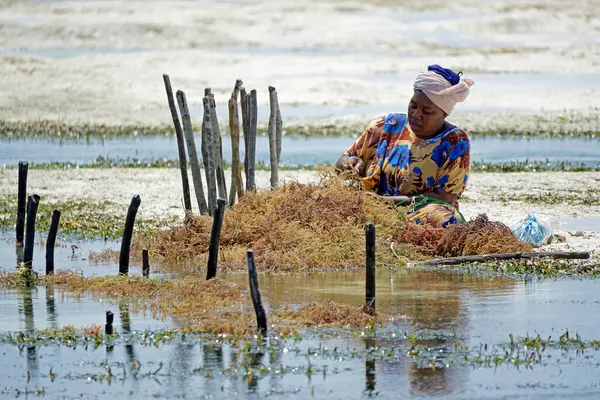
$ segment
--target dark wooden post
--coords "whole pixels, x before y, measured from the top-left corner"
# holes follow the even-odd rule
[[[113,334],[113,330],[114,314],[110,311],[106,311],[106,315],[105,334],[107,335],[111,335]]]
[[[365,226],[366,235],[366,293],[364,310],[367,314],[374,315],[376,311],[375,302],[376,294],[375,275],[376,253],[376,232],[375,227],[371,222],[367,222]]]
[[[179,161],[182,181],[184,201],[184,206],[187,213],[192,211],[189,183],[187,171],[187,165],[185,147],[184,136],[177,112],[169,76],[167,74],[163,74],[163,78],[166,90],[169,106],[175,129],[178,149]]]
[[[187,103],[186,97],[184,92],[178,90],[176,95],[183,123],[183,128],[188,150],[192,172],[192,177],[199,210],[201,214],[205,213],[207,210],[207,206],[205,198],[197,152],[195,144],[191,119]]]
[[[207,269],[207,280],[214,278],[217,272],[218,257],[220,237],[224,214],[227,203],[225,199],[218,198],[217,205],[213,213],[213,222],[210,239],[209,255]]]
[[[279,162],[278,158],[277,136],[276,131],[277,119],[278,105],[277,92],[275,88],[269,85],[270,115],[268,126],[269,147],[270,153],[270,165],[271,175],[270,180],[271,188],[277,187],[279,179],[278,176],[278,166]]]
[[[18,176],[18,189],[17,210],[16,233],[16,241],[17,246],[22,247],[24,243],[24,239],[25,217],[27,211],[26,206],[26,194],[27,182],[28,166],[28,162],[19,161]]]
[[[266,314],[263,307],[258,283],[256,267],[254,255],[254,250],[247,250],[247,261],[248,265],[249,281],[251,296],[256,315],[258,328],[263,335],[267,333],[267,323]]]
[[[39,205],[40,197],[36,193],[28,197],[28,205],[26,225],[25,239],[24,256],[24,263],[30,268],[32,267],[32,263],[34,247],[35,231],[36,217]]]
[[[141,203],[141,199],[139,195],[135,194],[132,199],[128,209],[125,225],[123,233],[121,248],[119,258],[119,274],[127,275],[129,270],[129,263],[130,249],[135,219],[138,210]]]
[[[256,189],[255,178],[256,152],[257,110],[257,93],[255,89],[250,92],[249,111],[249,132],[246,151],[248,155],[248,173],[246,185],[246,191],[252,191]]]
[[[54,274],[54,251],[58,228],[60,220],[61,212],[58,210],[54,210],[52,216],[51,226],[50,227],[46,244],[46,275],[50,275]]]
[[[229,205],[231,206],[235,205],[236,193],[239,200],[243,196],[244,190],[241,172],[240,163],[239,138],[239,120],[237,102],[235,98],[231,98],[228,104],[230,133],[232,148],[232,179],[230,192]]]
[[[148,249],[143,249],[142,252],[142,265],[143,265],[142,269],[142,273],[144,277],[149,277],[150,270],[149,259],[149,254]]]

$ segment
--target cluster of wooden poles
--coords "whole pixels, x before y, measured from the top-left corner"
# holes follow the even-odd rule
[[[28,162],[20,161],[18,169],[18,188],[16,234],[17,262],[22,263],[28,268],[32,270],[33,254],[35,239],[35,229],[37,213],[41,199],[38,194],[27,195]],[[139,195],[134,195],[128,210],[123,233],[119,263],[119,273],[127,276],[129,269],[130,249],[136,215],[142,200]],[[52,219],[46,242],[46,275],[54,275],[54,252],[61,214],[60,210],[53,210]],[[142,272],[145,277],[149,277],[149,258],[147,249],[143,249],[142,254],[143,265]]]
[[[218,200],[221,199],[231,206],[248,191],[256,190],[255,174],[256,160],[257,115],[257,91],[252,89],[248,94],[241,79],[236,80],[228,105],[229,128],[232,149],[231,182],[228,196],[224,170],[222,140],[216,109],[215,97],[210,88],[204,89],[203,106],[203,116],[201,130],[201,157],[198,156],[190,113],[185,92],[178,90],[174,97],[169,75],[162,74],[176,135],[183,190],[184,206],[187,214],[192,212],[187,164],[188,155],[190,164],[194,189],[199,213],[213,215],[218,211]],[[273,188],[279,184],[278,169],[280,161],[282,144],[282,121],[276,88],[269,86],[270,115],[268,127],[271,177],[269,182]],[[243,135],[244,147],[243,169],[245,177],[245,187],[242,179],[240,151],[240,131]],[[205,196],[202,175],[200,169],[200,158],[204,167],[207,192]],[[242,124],[240,129],[238,98],[241,105]],[[179,114],[175,104],[176,96]]]

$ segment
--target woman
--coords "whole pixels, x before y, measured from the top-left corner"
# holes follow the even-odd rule
[[[458,209],[458,201],[468,182],[470,166],[470,142],[466,133],[445,120],[456,104],[465,100],[474,81],[461,78],[461,74],[432,64],[427,71],[418,75],[414,84],[414,93],[408,107],[407,114],[393,113],[371,122],[363,134],[339,159],[336,164],[337,170],[352,170],[360,175],[365,188],[399,205],[411,205],[408,220],[418,224],[428,224],[438,227],[465,221]]]

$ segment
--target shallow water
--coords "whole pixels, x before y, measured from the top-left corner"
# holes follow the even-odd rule
[[[509,342],[509,336],[539,335],[556,338],[568,329],[574,337],[577,332],[585,339],[600,338],[600,281],[572,279],[508,279],[414,270],[395,271],[380,269],[377,273],[377,308],[395,317],[388,326],[375,332],[373,336],[337,330],[308,330],[299,341],[270,338],[270,349],[248,353],[242,343],[202,336],[191,336],[155,346],[142,340],[135,332],[174,326],[172,322],[161,322],[128,312],[127,308],[116,304],[64,297],[59,292],[49,293],[43,288],[1,291],[0,319],[2,332],[23,331],[68,325],[79,327],[102,323],[105,309],[113,309],[117,331],[135,333],[129,340],[126,335],[114,345],[64,347],[56,344],[29,346],[21,350],[13,344],[0,344],[1,357],[0,394],[10,395],[43,389],[46,396],[76,398],[84,393],[89,399],[111,395],[145,398],[152,396],[219,398],[285,397],[292,394],[299,398],[342,398],[357,397],[406,398],[414,396],[429,398],[527,398],[544,395],[593,398],[599,394],[596,367],[600,361],[598,350],[591,349],[582,354],[549,349],[532,369],[507,363],[494,367],[478,367],[464,363],[454,353],[458,345],[475,349],[486,343],[490,351]],[[297,305],[328,300],[358,306],[364,301],[364,272],[332,272],[281,276],[259,276],[266,311],[285,305]],[[414,333],[424,353],[414,357],[407,354],[413,345],[405,337]],[[223,278],[247,287],[247,275],[231,274]],[[114,375],[110,383],[106,379],[108,366]],[[256,339],[248,338],[251,347],[257,347]],[[436,369],[428,364],[435,355]]]
[[[2,141],[0,148],[0,165],[15,166],[24,159],[37,163],[70,162],[85,165],[92,164],[99,157],[111,160],[139,160],[144,163],[165,159],[175,161],[178,157],[176,141],[174,137],[140,137],[136,138],[116,138],[108,140],[91,139],[87,141],[73,142],[54,140],[30,139]],[[472,160],[499,163],[515,161],[548,161],[553,162],[565,161],[595,165],[599,164],[600,141],[592,139],[568,138],[474,137],[472,141]],[[282,144],[281,164],[290,167],[329,163],[333,163],[353,143],[353,136],[341,137],[286,137]],[[257,137],[256,161],[269,164],[269,146],[267,137]],[[223,156],[225,161],[231,162],[231,145],[229,136],[224,136],[223,141]],[[199,137],[196,143],[200,143]]]

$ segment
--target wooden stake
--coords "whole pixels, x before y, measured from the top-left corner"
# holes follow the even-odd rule
[[[25,218],[27,210],[26,205],[26,192],[27,184],[28,166],[28,162],[20,161],[18,171],[18,188],[17,209],[16,232],[16,243],[18,247],[22,247],[24,243],[24,238]]]
[[[262,302],[258,283],[256,265],[253,250],[247,250],[247,258],[249,278],[249,283],[252,300],[257,320],[258,330],[263,335],[267,333],[267,323],[266,314]]]
[[[256,148],[257,118],[257,93],[255,89],[250,92],[249,111],[249,128],[248,141],[246,150],[248,155],[248,174],[246,184],[246,191],[252,191],[256,189],[255,178]]]
[[[216,103],[213,96],[211,94],[210,99],[210,104],[211,120],[213,131],[212,131],[215,142],[216,155],[215,159],[216,165],[216,175],[218,190],[218,195],[220,198],[227,199],[227,192],[226,183],[223,165],[222,148],[222,138],[220,132],[216,110]]]
[[[276,126],[276,135],[277,155],[277,159],[279,165],[281,162],[282,139],[282,118],[279,105],[278,98],[277,101],[277,105]]]
[[[406,267],[421,267],[445,265],[455,265],[480,262],[494,261],[514,259],[530,259],[541,258],[564,259],[590,259],[590,252],[530,252],[528,253],[509,253],[491,254],[466,256],[438,259],[414,263],[409,263]]]
[[[201,214],[206,213],[208,209],[205,198],[198,158],[195,143],[191,119],[188,107],[185,93],[178,89],[176,95],[182,119],[184,132],[192,171],[192,177],[199,210]]]
[[[211,120],[210,97],[203,97],[204,118],[203,116],[206,135],[208,166],[207,180],[208,200],[208,207],[209,215],[213,215],[212,214],[217,202],[216,173],[216,154],[214,134],[212,128],[213,126]]]
[[[375,305],[376,292],[375,277],[376,253],[376,234],[375,227],[371,222],[367,222],[365,226],[366,238],[366,282],[365,303],[364,312],[370,315],[375,315],[376,306]]]
[[[143,249],[142,252],[142,266],[143,264],[142,271],[143,277],[149,277],[150,270],[149,259],[149,254],[148,249]]]
[[[243,81],[241,79],[237,79],[235,83],[234,88],[232,92],[231,98],[237,100],[238,95],[243,85]]]
[[[107,335],[111,335],[113,334],[113,330],[114,314],[110,311],[106,311],[106,315],[105,334]]]
[[[213,222],[210,239],[209,255],[207,269],[207,280],[214,278],[217,272],[218,257],[220,238],[224,214],[227,203],[225,199],[218,198],[217,205],[213,212]]]
[[[54,210],[52,216],[51,226],[50,227],[46,244],[46,275],[50,275],[54,274],[54,252],[57,234],[61,213],[59,210]]]
[[[40,197],[36,193],[28,197],[27,206],[26,230],[25,234],[24,263],[30,268],[32,268],[32,263],[34,247],[36,217],[39,205]]]
[[[192,209],[189,184],[187,169],[187,164],[185,148],[184,137],[179,119],[176,108],[173,94],[169,76],[167,74],[163,74],[163,78],[167,95],[168,103],[175,129],[178,150],[180,170],[181,174],[184,200],[184,205],[186,213],[191,213]]]
[[[236,190],[238,199],[242,197],[244,193],[244,189],[243,184],[240,165],[239,132],[239,120],[237,102],[235,98],[230,99],[228,104],[230,133],[232,146],[232,177],[229,204],[232,207],[235,203]]]
[[[242,125],[244,144],[244,172],[246,183],[248,180],[248,147],[249,125],[249,96],[246,92],[245,88],[242,87],[240,90],[240,101],[242,116]]]
[[[129,267],[130,249],[134,225],[137,212],[141,203],[141,197],[137,194],[133,196],[133,197],[128,208],[123,234],[119,259],[119,274],[124,275],[128,275]]]
[[[275,88],[269,85],[270,115],[268,127],[269,146],[270,154],[270,164],[271,176],[270,180],[271,188],[276,188],[279,180],[278,175],[278,155],[276,131],[277,115],[278,103],[277,96],[277,92]]]

